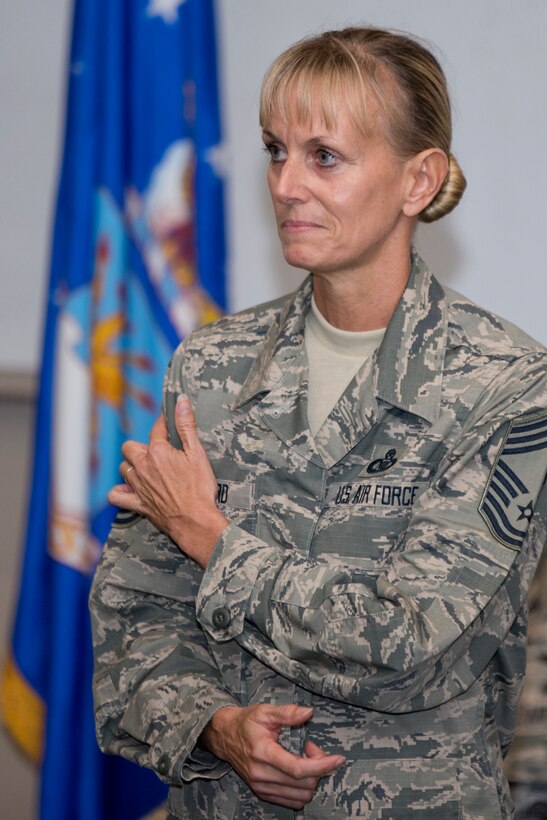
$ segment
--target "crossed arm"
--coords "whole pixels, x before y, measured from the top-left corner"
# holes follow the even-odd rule
[[[127,481],[113,488],[109,496],[111,503],[142,514],[159,530],[163,532],[202,568],[206,566],[217,540],[229,523],[215,505],[217,483],[206,455],[200,443],[192,410],[187,399],[181,398],[177,404],[175,415],[176,426],[183,445],[183,451],[176,450],[168,443],[165,423],[162,416],[153,426],[148,446],[130,441],[124,444],[122,450],[125,459],[120,466],[120,471]],[[300,726],[312,717],[312,710],[293,704],[278,705],[260,704],[242,707],[223,694],[219,685],[217,708],[201,733],[197,743],[220,760],[228,762],[260,799],[293,809],[300,808],[312,799],[319,779],[333,772],[346,762],[341,755],[328,755],[310,740],[306,742],[303,755],[296,755],[284,749],[278,741],[282,726]],[[199,654],[199,647],[194,647],[193,653]]]
[[[131,485],[114,487],[109,500],[145,515],[205,571],[196,601],[199,620],[218,642],[233,639],[282,674],[318,693],[390,712],[413,708],[415,695],[422,709],[459,693],[458,687],[469,678],[467,666],[472,662],[475,671],[489,662],[489,657],[477,657],[472,641],[488,631],[493,653],[512,622],[506,596],[516,613],[526,593],[527,580],[536,559],[533,553],[514,554],[475,527],[478,503],[507,423],[471,430],[471,443],[449,466],[442,480],[455,488],[472,487],[469,499],[452,510],[449,490],[442,527],[435,516],[438,510],[424,500],[406,537],[405,551],[382,573],[354,575],[346,569],[271,546],[231,525],[215,506],[216,481],[198,436],[191,408],[184,398],[177,405],[175,420],[184,448],[181,453],[168,445],[164,421],[156,423],[148,447],[127,441],[121,470]],[[274,715],[274,728],[257,705],[254,716],[239,707],[220,709],[204,730],[200,742],[221,759],[227,759],[264,800],[279,797],[279,777],[288,791],[283,799],[307,802],[320,775],[332,770],[344,760],[321,757],[318,748],[308,745],[305,758],[285,760],[290,768],[281,771],[276,733],[288,716],[286,712]],[[229,629],[213,631],[208,610],[220,582],[231,601],[233,618]],[[402,665],[387,655],[393,646],[405,646]],[[340,633],[347,611],[354,612],[347,637]],[[294,648],[305,646],[306,663],[301,662]],[[275,600],[265,600],[261,590],[275,590]],[[269,759],[260,758],[259,747],[269,747]],[[433,494],[442,490],[441,484],[432,491],[431,504],[438,504]],[[297,712],[295,725],[310,716]],[[510,413],[519,413],[515,401],[511,400]],[[261,742],[253,746],[258,724]],[[241,569],[250,576],[239,584]],[[470,522],[468,530],[461,525],[462,517]],[[524,404],[527,413],[532,401]]]

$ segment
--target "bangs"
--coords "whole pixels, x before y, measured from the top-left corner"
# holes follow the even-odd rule
[[[262,85],[260,101],[260,126],[267,129],[275,118],[285,122],[295,119],[298,125],[310,126],[318,111],[327,129],[332,131],[342,111],[347,113],[357,130],[369,136],[377,127],[379,110],[383,120],[385,83],[380,84],[378,75],[380,71],[376,60],[367,59],[366,80],[362,68],[347,50],[326,55],[301,53],[291,56],[292,48],[274,62],[265,77]]]

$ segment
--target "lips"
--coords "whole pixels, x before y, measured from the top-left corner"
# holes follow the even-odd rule
[[[283,220],[281,223],[281,228],[287,231],[292,232],[296,232],[317,229],[323,228],[320,224],[314,222],[301,220],[294,220]]]

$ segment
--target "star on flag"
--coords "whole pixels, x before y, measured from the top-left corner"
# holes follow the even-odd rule
[[[186,0],[150,0],[147,10],[147,14],[151,17],[158,16],[162,17],[166,23],[171,23],[176,22],[178,15],[178,7],[182,5]]]

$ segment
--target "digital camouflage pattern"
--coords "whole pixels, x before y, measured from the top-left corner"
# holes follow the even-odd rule
[[[515,804],[522,810],[518,816],[524,818],[547,818],[547,551],[544,552],[531,587],[529,597],[529,608],[528,655],[525,680],[514,741],[505,764],[506,773],[511,783],[519,785],[515,790]]]
[[[175,354],[166,378],[164,401],[172,441],[180,446],[174,426],[175,399],[183,391],[191,398],[201,435],[219,483],[218,503],[231,522],[219,540],[204,572],[142,518],[112,530],[91,594],[96,656],[95,697],[98,734],[102,748],[150,767],[171,784],[169,808],[173,816],[195,818],[412,818],[488,820],[512,817],[513,809],[501,763],[513,733],[525,662],[527,590],[546,538],[547,494],[542,488],[547,466],[547,442],[537,435],[547,416],[546,350],[516,328],[439,285],[415,254],[408,285],[379,349],[352,380],[314,440],[307,426],[307,369],[303,332],[313,284],[309,277],[295,295],[225,318],[192,334]],[[227,764],[193,747],[213,712],[225,705],[263,702],[311,704],[315,714],[306,726],[283,730],[281,743],[300,754],[307,736],[329,753],[345,754],[348,764],[319,783],[314,799],[300,813],[260,802]],[[515,429],[526,441],[515,447]]]

